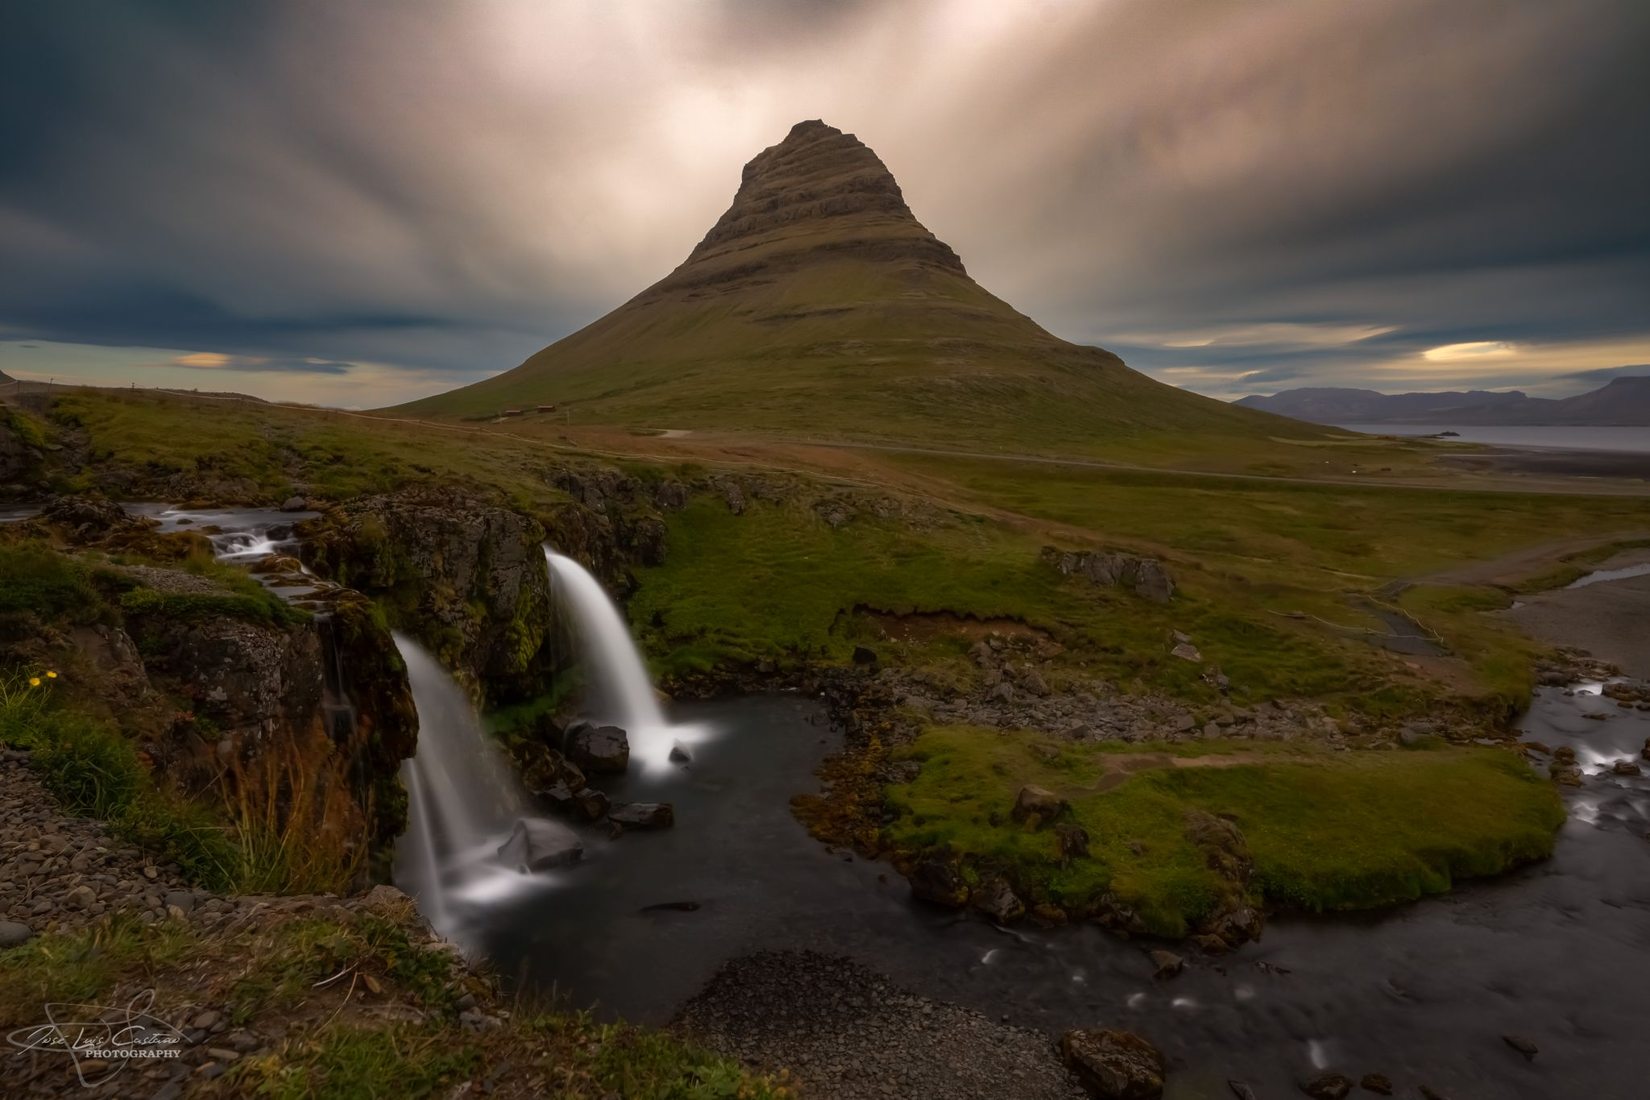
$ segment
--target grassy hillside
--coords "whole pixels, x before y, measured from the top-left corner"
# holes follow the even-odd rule
[[[551,403],[574,421],[660,428],[735,430],[840,439],[913,441],[1000,450],[1102,455],[1166,434],[1219,440],[1317,439],[1323,430],[1190,394],[1133,372],[1111,353],[1061,341],[973,282],[953,253],[911,217],[891,176],[868,148],[828,127],[802,128],[751,162],[733,206],[681,267],[616,310],[494,379],[389,410],[397,415],[482,418]]]

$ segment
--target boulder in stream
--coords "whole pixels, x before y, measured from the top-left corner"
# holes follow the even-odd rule
[[[639,802],[620,804],[612,807],[608,813],[609,820],[619,823],[629,829],[649,829],[666,828],[674,825],[674,811],[671,803],[651,803]]]
[[[1105,1100],[1152,1100],[1162,1095],[1165,1073],[1163,1058],[1152,1044],[1132,1032],[1117,1030],[1078,1030],[1068,1031],[1059,1042],[1063,1061],[1090,1095]]]
[[[595,726],[588,723],[578,723],[567,730],[565,747],[566,757],[588,774],[621,774],[627,769],[629,756],[627,732],[616,726]]]
[[[518,819],[510,836],[497,850],[502,863],[524,872],[544,870],[574,863],[582,859],[583,845],[576,833],[571,829],[557,822],[535,818]]]

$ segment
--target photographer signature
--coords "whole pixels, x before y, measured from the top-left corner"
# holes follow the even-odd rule
[[[63,1053],[72,1060],[78,1081],[87,1088],[102,1084],[119,1074],[132,1060],[179,1059],[184,1041],[183,1034],[176,1028],[149,1014],[155,998],[152,988],[137,995],[126,1005],[113,1007],[81,1004],[47,1003],[44,1007],[47,1023],[10,1031],[5,1038],[22,1052]]]

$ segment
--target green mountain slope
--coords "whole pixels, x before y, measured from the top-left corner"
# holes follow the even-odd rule
[[[668,428],[746,430],[823,438],[896,440],[988,449],[1116,453],[1175,432],[1248,439],[1321,437],[1317,428],[1179,391],[1131,370],[1111,353],[1062,341],[973,282],[957,255],[916,220],[883,162],[855,137],[811,120],[747,164],[733,204],[680,267],[619,308],[495,378],[394,409],[403,415],[473,417],[555,402],[577,422]]]

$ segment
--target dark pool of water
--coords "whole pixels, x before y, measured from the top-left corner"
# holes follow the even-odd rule
[[[1297,1081],[1317,1067],[1388,1074],[1411,1096],[1424,1083],[1450,1097],[1640,1099],[1650,1063],[1650,781],[1594,775],[1576,794],[1552,861],[1369,919],[1276,920],[1260,942],[1221,960],[1194,959],[1180,978],[1154,983],[1144,944],[1122,942],[1091,928],[1010,930],[912,903],[900,878],[884,866],[830,853],[807,836],[788,811],[789,796],[812,787],[811,770],[836,743],[815,703],[797,698],[760,698],[683,706],[678,717],[718,727],[721,738],[699,748],[691,768],[661,777],[633,777],[611,788],[616,799],[670,799],[678,810],[675,830],[610,840],[592,833],[587,861],[549,890],[503,902],[488,915],[477,943],[508,978],[605,1013],[647,1022],[662,1022],[728,958],[767,947],[807,948],[853,956],[917,991],[1054,1033],[1075,1025],[1129,1026],[1152,1038],[1172,1061],[1170,1097],[1225,1096],[1227,1078],[1246,1080],[1264,1097],[1294,1095]],[[1650,717],[1596,696],[1544,689],[1525,724],[1531,737],[1575,745],[1590,772],[1637,751],[1650,733]],[[1541,1047],[1533,1063],[1503,1044],[1503,1033],[1529,1036]],[[682,900],[699,904],[695,911],[646,908]],[[1588,709],[1612,716],[1602,723],[1582,717]]]

